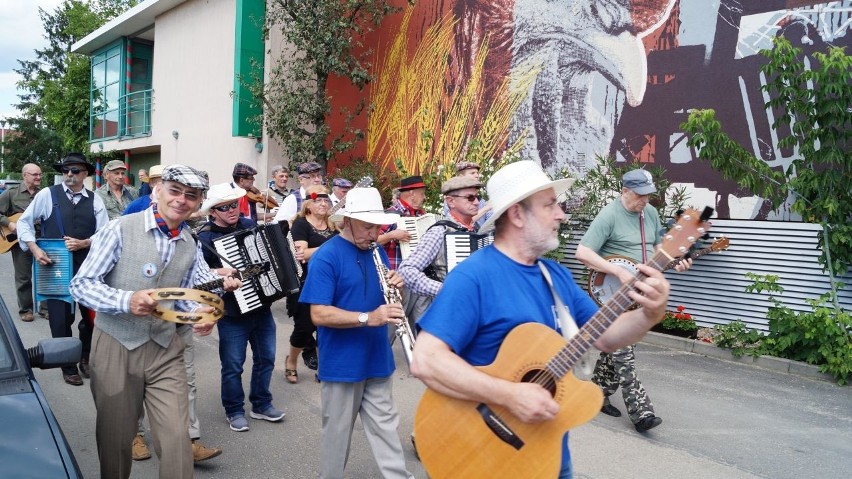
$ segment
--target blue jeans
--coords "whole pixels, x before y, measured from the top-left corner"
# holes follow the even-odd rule
[[[239,414],[245,414],[244,405],[245,396],[241,378],[247,355],[247,345],[251,346],[253,363],[250,385],[249,400],[254,411],[262,411],[272,405],[272,396],[269,388],[274,367],[276,348],[276,326],[270,311],[265,307],[262,311],[246,314],[239,317],[225,316],[218,322],[219,342],[219,353],[221,364],[221,400],[227,416],[229,417]]]

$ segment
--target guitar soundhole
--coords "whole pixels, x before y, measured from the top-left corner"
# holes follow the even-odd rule
[[[552,374],[545,370],[541,369],[534,369],[525,373],[521,380],[523,382],[535,383],[540,385],[550,392],[553,397],[556,393],[556,380]]]

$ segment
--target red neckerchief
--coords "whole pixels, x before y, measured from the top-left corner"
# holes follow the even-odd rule
[[[469,223],[466,223],[462,220],[457,217],[451,209],[449,212],[451,217],[460,225],[467,229],[467,230],[472,232],[474,231],[472,217]]]
[[[158,211],[157,207],[157,203],[153,203],[153,214],[157,225],[159,229],[171,239],[179,236],[182,223],[175,229],[170,229],[167,225],[165,221],[161,216]]]
[[[411,207],[411,206],[401,199],[398,199],[399,202],[401,206],[405,209],[407,214],[410,216],[420,216],[424,214],[425,214],[425,210],[420,209],[420,210],[415,209]]]

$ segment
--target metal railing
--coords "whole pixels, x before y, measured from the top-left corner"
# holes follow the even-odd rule
[[[120,111],[122,127],[119,132],[119,138],[149,135],[151,132],[151,118],[153,94],[153,89],[129,93],[120,97]]]

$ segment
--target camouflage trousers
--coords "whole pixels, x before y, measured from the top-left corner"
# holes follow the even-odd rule
[[[634,347],[631,345],[611,353],[601,353],[595,367],[591,381],[600,386],[606,399],[617,391],[620,385],[622,394],[629,418],[635,424],[646,417],[654,416],[654,410],[653,405],[644,388],[636,375]]]

